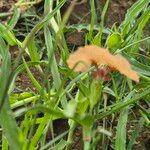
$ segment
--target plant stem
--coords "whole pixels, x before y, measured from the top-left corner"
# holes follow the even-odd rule
[[[91,128],[87,128],[83,127],[83,136],[84,146],[84,150],[89,150],[90,149],[91,135]]]
[[[71,149],[73,141],[73,134],[77,124],[76,123],[75,121],[71,120],[70,119],[71,123],[70,128],[68,135],[67,143],[66,150],[67,150]]]

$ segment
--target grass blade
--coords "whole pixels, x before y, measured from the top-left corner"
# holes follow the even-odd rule
[[[0,44],[1,42],[0,49],[0,54],[2,58],[1,72],[0,75],[0,90],[1,88],[0,97],[0,124],[3,130],[3,132],[7,139],[10,146],[13,150],[18,150],[22,149],[22,148],[19,130],[16,122],[12,115],[12,111],[11,111],[8,97],[8,93],[6,92],[7,82],[9,80],[10,68],[11,64],[10,60],[10,56],[8,48],[2,38],[0,38]]]
[[[144,124],[144,120],[145,119],[141,118],[136,126],[136,127],[131,136],[131,138],[127,146],[127,150],[132,150],[133,146],[135,143],[136,139],[138,136],[140,131]]]
[[[21,9],[20,8],[16,8],[14,12],[13,16],[9,22],[8,25],[8,26],[11,31],[15,26],[19,19],[21,13]]]
[[[145,96],[149,95],[150,93],[150,88],[149,88],[147,89],[146,89],[142,92],[140,94],[136,94],[132,97],[135,97],[130,99],[130,100],[123,102],[125,103],[120,102],[116,104],[115,103],[115,107],[114,105],[110,106],[108,106],[108,109],[111,109],[107,111],[100,114],[95,117],[98,119],[102,119],[120,110],[123,108],[136,102],[143,98]]]
[[[48,13],[42,21],[38,23],[26,37],[24,41],[23,42],[23,48],[27,48],[25,47],[29,44],[27,43],[30,43],[30,41],[39,30],[44,26],[47,21],[51,19],[54,15],[55,14],[57,13],[57,9],[58,10],[63,6],[66,1],[67,0],[62,0],[56,7],[52,12]]]
[[[139,13],[144,9],[145,9],[145,7],[149,2],[146,0],[139,0],[141,1],[137,1],[130,9],[129,8],[125,17],[125,19],[120,26],[121,29],[123,34],[123,37],[127,34],[130,29],[131,25],[132,23],[133,25],[133,22],[136,16],[138,16]]]
[[[119,117],[118,121],[117,130],[115,142],[115,150],[126,150],[126,127],[128,115],[128,108],[126,108],[122,110]]]

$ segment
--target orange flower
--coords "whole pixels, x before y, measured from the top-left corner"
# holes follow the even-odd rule
[[[120,73],[125,75],[129,78],[137,82],[139,82],[139,77],[137,73],[133,70],[132,70],[131,66],[127,60],[122,56],[120,54],[112,55],[107,49],[101,48],[97,46],[92,45],[88,45],[90,46],[80,47],[78,50],[71,54],[70,55],[67,61],[69,68],[73,69],[73,67],[75,71],[80,72],[86,71],[91,65],[101,66],[102,65],[107,65],[114,70],[118,70]],[[78,66],[75,66],[76,65]]]

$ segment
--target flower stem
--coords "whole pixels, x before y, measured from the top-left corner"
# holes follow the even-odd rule
[[[75,121],[71,120],[70,129],[69,130],[67,142],[66,150],[69,150],[73,148],[71,148],[72,146],[73,140],[73,136],[75,128],[76,128],[77,124]]]

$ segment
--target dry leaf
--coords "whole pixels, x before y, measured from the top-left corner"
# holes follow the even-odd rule
[[[119,54],[115,55],[112,55],[107,49],[101,48],[97,46],[91,45],[87,46],[78,48],[78,50],[71,54],[70,55],[67,61],[69,68],[73,69],[73,67],[75,71],[80,72],[86,71],[91,65],[101,66],[102,65],[107,65],[112,69],[117,70],[122,74],[126,75],[129,78],[137,82],[139,81],[139,77],[137,73],[133,70],[132,70],[131,66],[127,60],[124,57]]]

